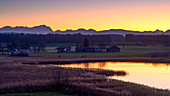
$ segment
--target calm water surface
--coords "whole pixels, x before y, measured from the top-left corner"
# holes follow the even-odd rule
[[[108,78],[112,78],[120,80],[133,82],[141,84],[148,85],[153,87],[166,89],[170,89],[170,65],[162,63],[156,63],[158,64],[150,63],[144,63],[120,62],[98,62],[96,63],[86,63],[76,64],[60,65],[58,66],[65,67],[82,68],[93,68],[106,69],[120,71],[120,70],[129,73],[125,76],[112,76]]]

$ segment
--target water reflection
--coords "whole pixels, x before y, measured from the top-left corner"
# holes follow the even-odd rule
[[[84,64],[84,68],[88,68],[89,67],[89,63],[84,63],[83,66]]]
[[[99,68],[102,68],[106,66],[108,64],[104,62],[99,62],[98,65]]]
[[[69,64],[69,65],[65,65],[63,67],[67,67],[67,66],[69,67],[69,66],[71,67],[71,66],[76,67],[76,66],[78,67],[79,66],[79,68],[94,68],[94,63],[80,63],[80,64]],[[97,63],[95,63],[97,68],[101,69],[101,68],[105,67],[108,64],[104,62],[97,62]],[[93,64],[92,67],[91,64]],[[82,67],[82,64],[84,67]],[[73,65],[76,65],[76,66]],[[61,66],[62,66],[62,65]],[[71,66],[70,65],[71,65]]]
[[[158,67],[165,67],[168,71],[168,67],[170,66],[170,64],[152,64],[153,66]]]
[[[170,66],[169,64],[159,63],[149,63],[125,62],[98,62],[94,63],[86,63],[76,64],[60,65],[58,66],[65,67],[82,68],[97,68],[106,70],[123,71],[128,72],[128,75],[116,76],[112,76],[108,78],[120,79],[118,80],[120,80],[133,82],[148,85],[154,87],[166,89],[170,89],[170,69],[168,67]]]

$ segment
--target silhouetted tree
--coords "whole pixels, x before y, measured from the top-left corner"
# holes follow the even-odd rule
[[[105,41],[103,42],[119,42],[119,40],[123,40],[125,38],[121,35],[89,35],[75,34],[71,35],[57,34],[49,34],[45,35],[39,34],[17,34],[13,33],[9,34],[2,33],[1,35],[0,33],[0,42],[8,43],[9,42],[15,42],[17,46],[18,44],[16,43],[22,43],[20,42],[25,43],[30,45],[30,46],[35,44],[38,45],[40,41],[43,41],[45,43],[82,43],[84,39],[85,38],[89,38],[87,39],[91,42],[89,43],[95,42],[93,43],[99,42],[101,38]]]
[[[42,41],[38,44],[38,50],[42,52],[45,51],[46,45],[45,47],[45,43],[46,42]]]
[[[100,50],[100,51],[104,51],[106,46],[106,43],[102,40],[101,39],[99,43],[98,42],[98,46]]]
[[[86,37],[84,40],[83,46],[84,44],[84,47],[89,47],[89,41]]]

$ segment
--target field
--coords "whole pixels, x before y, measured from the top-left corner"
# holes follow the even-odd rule
[[[69,57],[81,57],[86,56],[84,57],[93,56],[98,57],[98,56],[102,57],[101,56],[105,57],[114,56],[129,56],[146,57],[150,57],[154,55],[166,56],[170,56],[170,47],[160,46],[124,46],[126,47],[122,46],[118,46],[121,48],[121,52],[117,53],[106,53],[102,52],[92,53],[78,53],[74,52],[75,46],[72,46],[72,48],[73,52],[67,53],[57,53],[56,47],[52,46],[47,46],[46,48],[47,52],[40,53],[36,54],[31,54],[31,56],[54,56]]]
[[[124,46],[123,47],[124,43],[123,44],[115,43],[118,45],[122,45],[117,47],[121,48],[120,52],[116,53],[97,52],[95,54],[94,52],[90,53],[79,53],[75,52],[76,44],[77,43],[48,43],[50,44],[46,44],[45,52],[42,52],[34,54],[34,53],[29,55],[32,56],[51,56],[68,57],[108,57],[112,56],[111,57],[115,56],[120,57],[135,57],[133,56],[138,57],[156,57],[154,56],[161,57],[169,57],[170,55],[170,47],[166,46]],[[73,52],[67,53],[57,53],[57,46],[70,46],[72,47],[71,51]],[[9,56],[7,55],[0,55],[1,56]],[[96,45],[95,45],[96,47],[98,46]],[[127,44],[126,42],[125,44]],[[132,45],[134,45],[133,43]]]

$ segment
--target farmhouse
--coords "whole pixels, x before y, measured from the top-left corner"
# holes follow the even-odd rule
[[[98,52],[98,48],[94,47],[76,47],[76,52]]]
[[[84,47],[77,47],[75,48],[76,52],[84,52]]]
[[[60,46],[56,48],[57,50],[57,52],[71,52],[71,47],[69,46]]]
[[[85,47],[84,50],[84,52],[98,52],[98,48],[94,47]]]
[[[113,46],[106,48],[106,52],[120,52],[120,48],[116,46]]]

